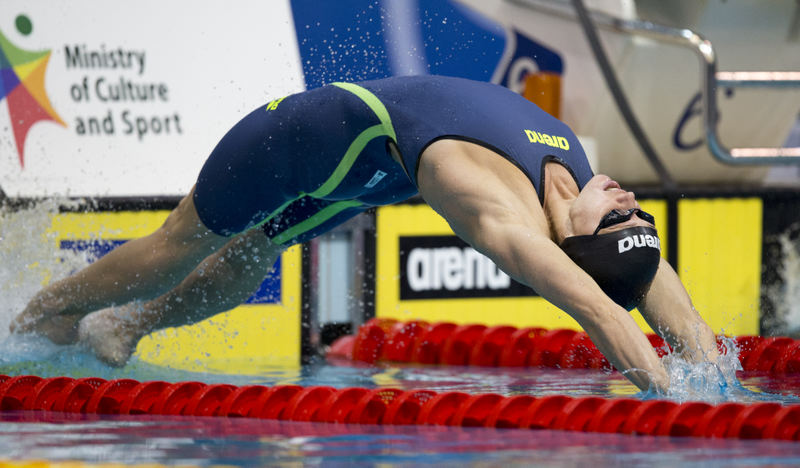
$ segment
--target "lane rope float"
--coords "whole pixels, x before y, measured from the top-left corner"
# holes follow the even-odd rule
[[[422,321],[399,322],[395,320],[375,318],[362,325],[355,334],[342,337],[333,343],[327,353],[328,360],[334,364],[351,361],[370,363],[380,362],[501,367],[526,367],[611,369],[609,362],[591,341],[585,332],[566,329],[518,328],[509,326],[459,325],[447,322],[429,323]],[[739,336],[728,339],[718,338],[719,351],[724,353],[731,342],[735,344],[743,370],[768,373],[774,375],[800,374],[800,340],[784,337]],[[647,338],[661,358],[671,350],[662,338],[650,333]]]
[[[462,392],[436,392],[429,390],[404,390],[393,388],[342,388],[288,385],[270,387],[257,385],[240,386],[186,382],[138,381],[131,379],[104,380],[97,378],[14,376],[0,375],[0,418],[5,415],[18,422],[21,411],[24,420],[48,420],[53,411],[69,413],[131,415],[135,414],[234,417],[337,423],[401,425],[467,426],[539,429],[650,435],[800,440],[800,405],[784,406],[770,402],[747,404],[729,402],[716,405],[699,402],[678,403],[665,400],[614,399],[557,395],[537,397],[527,395],[505,396],[493,393],[472,395]]]

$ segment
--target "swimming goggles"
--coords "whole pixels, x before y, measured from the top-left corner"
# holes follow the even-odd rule
[[[638,208],[635,208],[624,211],[618,210],[613,210],[603,217],[593,234],[594,236],[601,230],[630,220],[634,214],[644,221],[649,223],[655,226],[655,218],[650,214],[645,212]]]

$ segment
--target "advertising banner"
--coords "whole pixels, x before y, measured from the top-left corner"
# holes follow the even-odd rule
[[[478,323],[489,325],[537,326],[547,328],[580,328],[574,320],[525,286],[514,281],[497,268],[495,264],[457,238],[444,220],[427,205],[396,205],[377,209],[377,226],[376,316],[406,321],[418,319],[431,322]],[[677,205],[677,239],[668,238],[668,209],[666,200],[648,199],[640,201],[642,208],[655,216],[664,258],[670,249],[677,248],[678,273],[697,310],[715,332],[731,335],[751,335],[759,333],[762,262],[762,202],[760,198],[719,198],[681,199]],[[631,314],[644,331],[652,331],[635,308]]]
[[[264,2],[249,0],[231,3],[144,0],[135,2],[4,0],[0,9],[0,186],[8,197],[58,195],[126,196],[177,195],[188,193],[203,162],[225,132],[249,112],[270,100],[304,89],[289,0]]]
[[[496,266],[490,259],[476,251],[458,237],[451,235],[445,236],[403,236],[399,237],[400,257],[400,300],[448,298],[487,297],[523,297],[536,295],[533,290],[513,280]]]
[[[478,323],[489,325],[538,326],[546,328],[579,328],[577,323],[565,313],[537,295],[533,290],[512,280],[492,262],[456,237],[443,218],[426,205],[397,205],[377,208],[376,315],[405,321],[419,319],[432,322],[447,321],[461,324]],[[656,215],[665,214],[664,204],[650,203]],[[637,321],[647,329],[637,312]]]
[[[300,366],[301,252],[298,245],[286,251],[276,263],[259,289],[244,304],[193,325],[157,331],[140,340],[135,356],[145,362],[184,370],[226,373],[250,373],[255,365],[278,367]],[[89,213],[63,213],[55,216],[48,237],[63,251],[77,252],[91,262],[128,240],[149,234],[162,224],[168,211],[143,211],[139,212]]]

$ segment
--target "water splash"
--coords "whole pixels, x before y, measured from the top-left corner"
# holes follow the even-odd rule
[[[1,373],[30,373],[54,374],[60,366],[75,368],[91,367],[92,359],[78,348],[57,346],[43,337],[10,335],[8,327],[13,318],[20,313],[33,295],[52,279],[63,277],[87,264],[88,260],[85,254],[60,249],[57,243],[57,234],[51,230],[53,219],[59,212],[61,207],[74,208],[79,202],[54,199],[47,199],[21,209],[0,208],[0,365]],[[84,363],[79,366],[74,365],[79,361]],[[102,364],[95,362],[95,367]]]
[[[114,370],[98,360],[87,350],[80,346],[61,346],[54,344],[46,338],[34,335],[10,335],[4,340],[0,341],[0,374],[15,375],[35,375],[43,377],[53,377],[65,375],[69,375],[75,378],[94,376],[108,376]]]
[[[796,224],[787,232],[782,234],[778,238],[782,254],[782,262],[780,272],[784,282],[783,297],[777,303],[778,310],[776,315],[778,316],[788,333],[800,333],[800,247],[797,240],[800,225]]]
[[[680,401],[701,401],[718,402],[727,400],[729,388],[736,387],[738,383],[736,371],[742,370],[741,364],[738,358],[738,350],[733,339],[726,339],[724,350],[717,363],[707,362],[689,362],[679,353],[669,353],[662,360],[670,379],[670,386],[667,397]]]
[[[664,395],[653,390],[637,395],[644,399],[661,399],[665,398],[679,402],[694,401],[702,401],[715,404],[728,401],[743,402],[769,401],[783,403],[800,403],[800,398],[793,396],[767,393],[744,388],[736,373],[743,370],[739,358],[740,351],[733,337],[721,337],[722,344],[719,359],[716,363],[708,361],[700,362],[691,362],[683,357],[682,353],[670,352],[662,358],[662,363],[665,367],[670,380],[670,387]]]
[[[60,278],[87,264],[85,255],[59,249],[56,240],[56,233],[51,231],[52,220],[62,206],[76,205],[78,203],[52,199],[42,201],[24,209],[15,210],[5,207],[0,210],[0,341],[8,336],[8,326],[13,318],[22,310],[32,296],[45,284],[53,278]]]
[[[762,286],[761,294],[764,299],[765,314],[762,318],[762,332],[775,336],[800,336],[800,223],[796,222],[789,226],[781,233],[769,236],[764,239],[764,243],[767,249],[767,254],[776,264],[774,268],[766,269],[766,281]]]

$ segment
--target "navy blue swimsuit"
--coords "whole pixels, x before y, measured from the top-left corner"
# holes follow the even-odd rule
[[[396,77],[359,83],[336,83],[273,101],[249,114],[225,135],[204,165],[195,187],[194,202],[201,220],[213,232],[230,236],[260,225],[274,243],[289,245],[313,238],[373,206],[389,204],[409,198],[417,192],[416,173],[420,155],[435,140],[447,138],[470,141],[493,150],[516,165],[529,177],[540,196],[545,162],[558,161],[570,170],[581,189],[593,175],[582,148],[572,131],[564,124],[512,91],[493,84],[439,76],[413,77]],[[387,152],[387,144],[390,140],[395,142],[402,156],[403,166],[398,165]]]

